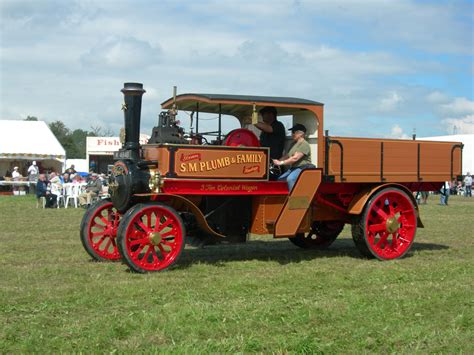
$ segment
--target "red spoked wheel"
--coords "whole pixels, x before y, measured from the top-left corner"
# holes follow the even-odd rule
[[[157,203],[149,203],[147,204],[138,204],[131,208],[125,215],[120,224],[118,231],[118,244],[119,250],[124,260],[132,271],[143,273],[167,269],[177,261],[185,245],[185,228],[182,220],[178,213],[172,207]]]
[[[315,221],[312,225],[310,232],[308,234],[300,233],[289,239],[293,244],[301,248],[306,249],[326,249],[335,241],[338,236],[342,231],[344,227],[344,222],[336,221]]]
[[[359,221],[352,225],[352,235],[356,246],[363,255],[370,257],[375,257],[381,260],[397,259],[403,257],[408,251],[412,245],[415,237],[417,226],[417,216],[415,206],[410,197],[402,190],[395,188],[386,188],[375,194],[366,205]]]
[[[113,261],[121,258],[116,241],[117,231],[121,217],[121,215],[113,206],[112,202],[108,200],[101,200],[91,206],[84,215],[81,223],[80,234],[82,244],[89,255],[94,259],[98,261]]]

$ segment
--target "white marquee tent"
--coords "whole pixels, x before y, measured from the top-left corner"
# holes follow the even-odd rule
[[[464,145],[463,150],[462,172],[464,176],[467,172],[474,173],[474,134],[461,134],[457,135],[453,135],[441,136],[417,138],[417,139],[422,140],[445,141],[456,142],[460,142]]]
[[[0,176],[4,176],[7,170],[11,172],[14,166],[18,166],[21,174],[26,177],[28,166],[34,159],[40,167],[41,171],[50,170],[62,172],[64,168],[65,158],[65,150],[56,138],[44,121],[0,120]]]

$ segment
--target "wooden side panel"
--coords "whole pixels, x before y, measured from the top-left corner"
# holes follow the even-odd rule
[[[278,196],[257,196],[253,199],[252,216],[252,224],[250,230],[251,233],[261,235],[270,234],[274,234],[275,225],[279,215],[284,205],[288,195],[280,195]],[[309,230],[311,226],[312,218],[311,214],[308,211],[298,229],[297,232],[305,232]]]
[[[252,218],[252,222],[250,232],[258,235],[273,233],[274,226],[277,219],[285,202],[287,195],[279,195],[275,196],[257,196],[253,199]]]
[[[421,165],[420,167],[424,181],[445,181],[451,179],[445,175],[451,172],[451,149],[453,152],[453,176],[461,175],[461,149],[458,148],[452,149],[452,144],[448,150],[445,142],[424,142],[421,146],[420,152],[421,156]]]
[[[462,149],[459,147],[458,147],[453,150],[453,175],[457,177],[458,176],[462,175]]]
[[[418,181],[417,167],[418,161],[418,144],[412,141],[403,141],[388,141],[384,142],[384,152],[383,159],[384,163],[383,170],[383,176],[386,182],[395,182]],[[378,170],[380,172],[380,166]]]
[[[365,182],[369,179],[374,180],[380,177],[380,141],[369,140],[353,138],[335,138],[342,146],[342,151],[340,145],[332,143],[330,147],[329,166],[329,175],[335,175],[337,180],[340,183],[341,159],[343,159],[343,176],[350,182]]]
[[[157,145],[148,145],[142,145],[143,151],[144,159],[152,161],[154,160],[158,162],[158,169],[153,169],[159,171],[161,175],[166,175],[169,171],[169,165],[170,155],[169,150],[165,147]]]
[[[195,179],[229,179],[268,180],[268,149],[262,148],[249,148],[218,146],[214,147],[202,146],[176,147],[174,154],[174,160],[171,165],[173,170],[173,177]]]
[[[295,235],[304,220],[305,216],[312,216],[308,211],[310,210],[312,202],[316,194],[318,188],[322,180],[322,169],[309,169],[301,172],[293,189],[290,193],[275,224],[274,237],[290,237]]]
[[[331,142],[328,155],[327,174],[334,176],[335,182],[350,182],[355,183],[369,182],[378,183],[401,182],[405,183],[412,182],[441,182],[449,180],[461,174],[462,154],[459,142],[443,142],[408,140],[379,139],[359,138],[330,137]]]

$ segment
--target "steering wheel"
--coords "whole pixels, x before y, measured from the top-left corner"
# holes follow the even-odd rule
[[[185,135],[184,138],[189,139],[191,144],[198,145],[205,145],[209,144],[207,139],[202,135],[198,134],[188,134],[190,135]]]
[[[269,170],[269,179],[273,181],[278,179],[277,178],[282,174],[282,171],[281,166],[274,164],[274,163],[272,159],[270,159]]]

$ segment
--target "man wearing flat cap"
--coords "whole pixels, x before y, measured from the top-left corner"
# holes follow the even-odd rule
[[[270,159],[276,159],[281,157],[284,148],[285,138],[286,137],[284,125],[279,121],[277,119],[277,111],[275,107],[271,106],[266,106],[259,111],[264,122],[259,122],[254,125],[261,131],[260,138],[260,144],[264,147],[270,148]]]
[[[100,192],[102,188],[102,184],[96,173],[92,173],[90,179],[87,183],[85,192],[79,195],[79,202],[82,208],[83,207],[88,207],[91,203],[93,198],[97,197]]]
[[[294,142],[287,155],[279,159],[274,159],[273,161],[275,165],[282,166],[289,166],[289,169],[278,178],[278,180],[287,180],[290,193],[301,171],[306,168],[315,167],[311,162],[311,152],[309,143],[305,140],[306,128],[303,124],[295,124],[290,130],[292,133],[292,138]]]

